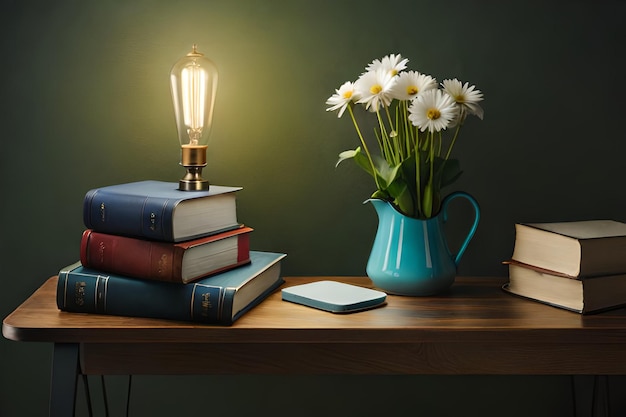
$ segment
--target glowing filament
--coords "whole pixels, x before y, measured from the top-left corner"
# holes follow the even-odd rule
[[[181,88],[184,123],[188,128],[188,132],[190,140],[190,144],[197,145],[204,126],[205,98],[204,90],[206,90],[207,72],[194,62],[182,70],[181,75]]]

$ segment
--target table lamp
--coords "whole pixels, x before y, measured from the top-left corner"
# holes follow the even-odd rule
[[[179,190],[188,191],[209,190],[209,182],[202,178],[202,170],[206,165],[206,155],[212,120],[218,80],[218,74],[217,69],[213,62],[197,51],[195,43],[191,52],[175,63],[170,72],[171,91],[178,134],[181,150],[181,164],[186,170],[185,176],[179,180]]]

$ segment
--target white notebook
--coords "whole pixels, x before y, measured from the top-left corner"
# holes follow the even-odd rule
[[[346,313],[364,310],[380,306],[385,304],[387,294],[383,292],[350,284],[326,280],[288,287],[281,290],[283,300],[335,313]]]

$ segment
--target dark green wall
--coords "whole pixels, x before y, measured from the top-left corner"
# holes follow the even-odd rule
[[[626,3],[619,1],[535,1],[399,0],[392,2],[361,0],[74,1],[1,0],[0,27],[0,316],[4,317],[47,278],[76,259],[82,230],[81,205],[85,191],[96,186],[146,179],[177,181],[182,174],[168,83],[170,66],[195,43],[220,67],[220,80],[207,176],[214,183],[244,186],[239,199],[240,219],[254,228],[253,247],[289,253],[284,269],[287,275],[362,275],[376,225],[373,208],[361,204],[373,190],[368,177],[350,164],[334,169],[336,154],[357,144],[350,122],[325,111],[325,101],[343,81],[355,79],[368,62],[394,52],[410,58],[410,67],[442,79],[455,77],[476,84],[484,93],[485,121],[471,120],[455,150],[466,172],[456,186],[479,199],[484,216],[458,271],[465,275],[505,275],[501,262],[511,254],[515,222],[609,218],[626,221],[623,164],[626,143],[622,127],[626,86],[623,80]],[[517,415],[552,416],[571,415],[568,378],[511,377],[293,378],[261,377],[230,377],[221,379],[213,413],[230,411],[233,416],[250,415],[252,410],[267,409],[278,415],[292,415],[277,405],[315,411],[308,415],[377,415],[381,413],[431,415]],[[0,416],[44,415],[47,401],[51,346],[19,343],[0,340]],[[135,380],[134,415],[170,415],[168,393],[181,400],[179,416],[198,412],[187,400],[186,392],[211,400],[214,378],[141,378]],[[521,390],[530,401],[510,402],[509,392]],[[110,390],[124,392],[124,381],[112,377]],[[255,400],[247,406],[239,397],[248,389]],[[452,231],[452,242],[462,232]]]

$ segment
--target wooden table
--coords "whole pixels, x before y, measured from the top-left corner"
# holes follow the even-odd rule
[[[435,297],[416,297],[388,296],[387,306],[352,314],[334,314],[282,301],[278,291],[230,327],[220,327],[170,321],[61,312],[55,307],[56,277],[52,277],[3,321],[3,335],[10,340],[54,343],[54,351],[50,406],[52,416],[73,416],[77,375],[182,374],[464,374],[497,375],[505,374],[626,375],[626,309],[585,316],[537,303],[504,293],[501,289],[504,279],[460,277],[448,293]],[[370,279],[358,277],[287,277],[285,286],[322,279],[333,279],[371,287]]]

